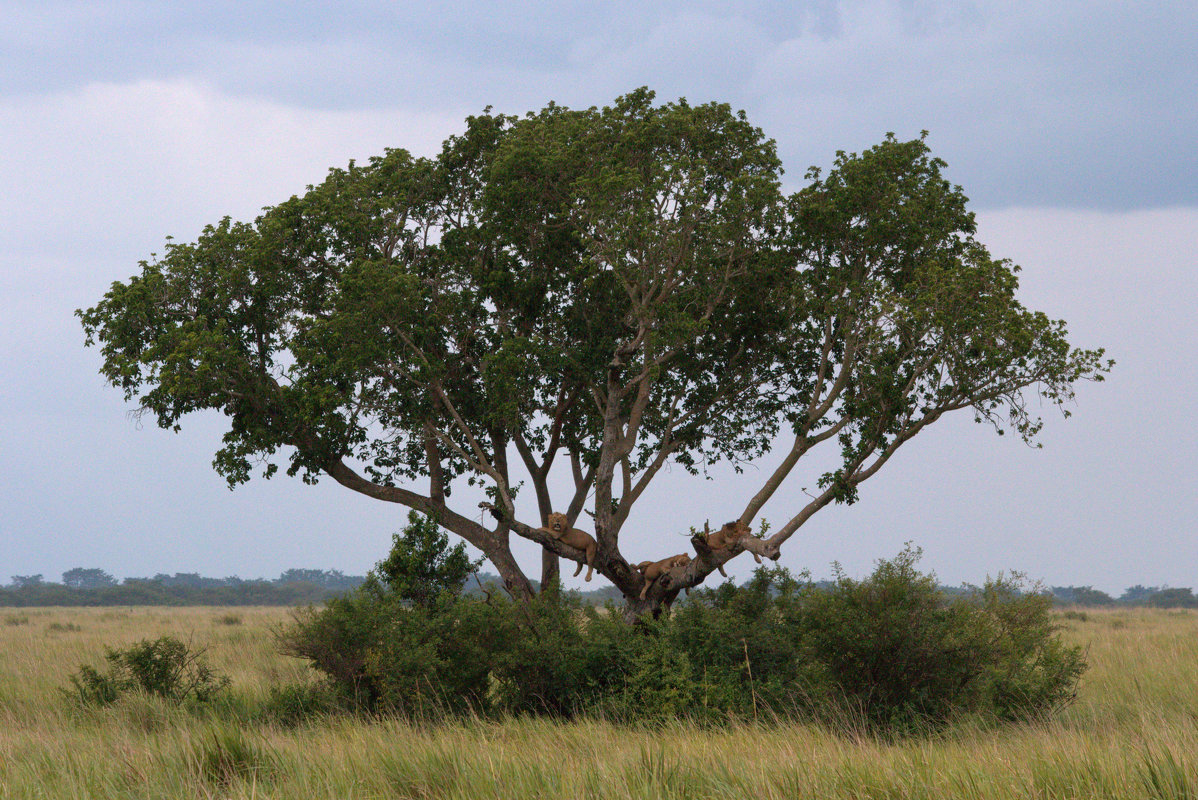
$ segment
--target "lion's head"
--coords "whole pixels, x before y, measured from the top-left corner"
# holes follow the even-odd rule
[[[565,514],[558,512],[553,512],[548,515],[548,529],[559,537],[569,530],[568,518]]]

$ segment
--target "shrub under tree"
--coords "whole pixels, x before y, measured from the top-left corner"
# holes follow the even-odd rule
[[[789,717],[857,722],[883,730],[917,730],[946,723],[966,713],[999,721],[1046,716],[1070,702],[1085,664],[1080,649],[1062,644],[1050,615],[1051,598],[1041,593],[1021,592],[1012,580],[993,580],[976,592],[948,595],[915,569],[918,551],[907,550],[859,582],[841,575],[828,587],[793,578],[785,569],[759,569],[743,588],[730,583],[695,592],[668,615],[631,622],[611,608],[581,607],[574,596],[549,593],[521,603],[494,595],[485,598],[442,592],[435,603],[414,604],[402,594],[408,584],[401,570],[375,571],[362,588],[301,614],[280,636],[285,652],[308,659],[348,699],[365,710],[421,716],[464,713],[499,714],[599,715],[636,722],[678,717],[713,720]],[[406,537],[396,536],[396,550],[405,548]]]

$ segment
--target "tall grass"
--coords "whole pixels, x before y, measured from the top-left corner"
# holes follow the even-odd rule
[[[963,722],[934,737],[882,742],[848,726],[741,725],[715,730],[680,722],[630,729],[595,720],[566,724],[530,719],[426,725],[325,714],[297,724],[284,724],[257,713],[278,689],[315,680],[302,662],[276,654],[270,627],[287,619],[286,609],[237,609],[242,624],[222,623],[230,609],[23,609],[27,623],[0,626],[0,798],[711,798],[1190,798],[1198,796],[1198,613],[1149,610],[1087,611],[1084,618],[1062,619],[1068,639],[1088,646],[1089,670],[1075,705],[1052,722],[995,728]],[[229,695],[203,709],[188,709],[134,693],[103,709],[76,709],[56,692],[83,663],[99,666],[105,646],[120,647],[168,633],[207,649],[209,664],[232,679]]]

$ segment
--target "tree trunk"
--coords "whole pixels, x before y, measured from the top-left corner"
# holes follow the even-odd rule
[[[660,595],[653,593],[642,600],[637,593],[631,596],[625,595],[623,612],[626,623],[634,623],[639,619],[657,619],[663,612],[667,613],[681,590],[673,590]]]
[[[549,590],[552,587],[560,582],[560,572],[559,557],[547,548],[543,547],[542,552],[541,581],[541,589],[542,593]]]
[[[543,546],[542,551],[541,580],[541,593],[546,592],[560,581],[560,563],[557,554]],[[548,526],[548,515],[553,512],[552,503],[544,474],[534,473],[532,477],[538,503],[542,526]]]

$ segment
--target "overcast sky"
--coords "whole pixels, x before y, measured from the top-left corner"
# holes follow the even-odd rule
[[[929,143],[978,212],[982,242],[1021,265],[1024,304],[1069,321],[1074,344],[1106,347],[1118,363],[1107,383],[1082,386],[1070,420],[1048,409],[1041,451],[960,418],[946,418],[911,443],[862,489],[860,504],[822,510],[785,546],[782,564],[824,576],[835,559],[857,576],[910,540],[925,550],[923,565],[951,584],[1014,568],[1051,584],[1090,584],[1116,594],[1133,583],[1198,587],[1198,497],[1194,477],[1198,215],[1198,4],[1191,2],[779,2],[439,3],[63,2],[0,0],[0,487],[0,577],[40,573],[53,580],[72,566],[100,567],[120,577],[182,571],[269,578],[290,567],[336,568],[359,575],[380,559],[407,512],[352,494],[327,480],[314,488],[283,477],[228,490],[209,465],[224,428],[217,415],[188,419],[179,435],[136,424],[120,394],[100,379],[98,352],[84,349],[74,309],[94,304],[113,280],[126,280],[169,234],[185,242],[225,214],[244,220],[321,180],[327,168],[398,146],[426,155],[485,105],[514,114],[555,102],[576,108],[603,103],[644,84],[664,98],[727,101],[776,139],[793,189],[809,164],[828,165],[837,150],[861,150],[893,131],[906,139],[930,130]],[[621,548],[633,561],[682,551],[685,526],[734,517],[769,468],[705,485],[675,470],[638,503]],[[790,518],[812,481],[798,475],[763,511],[776,524]],[[532,546],[516,552],[532,575],[540,560]],[[730,570],[743,579],[753,563],[743,555]]]

